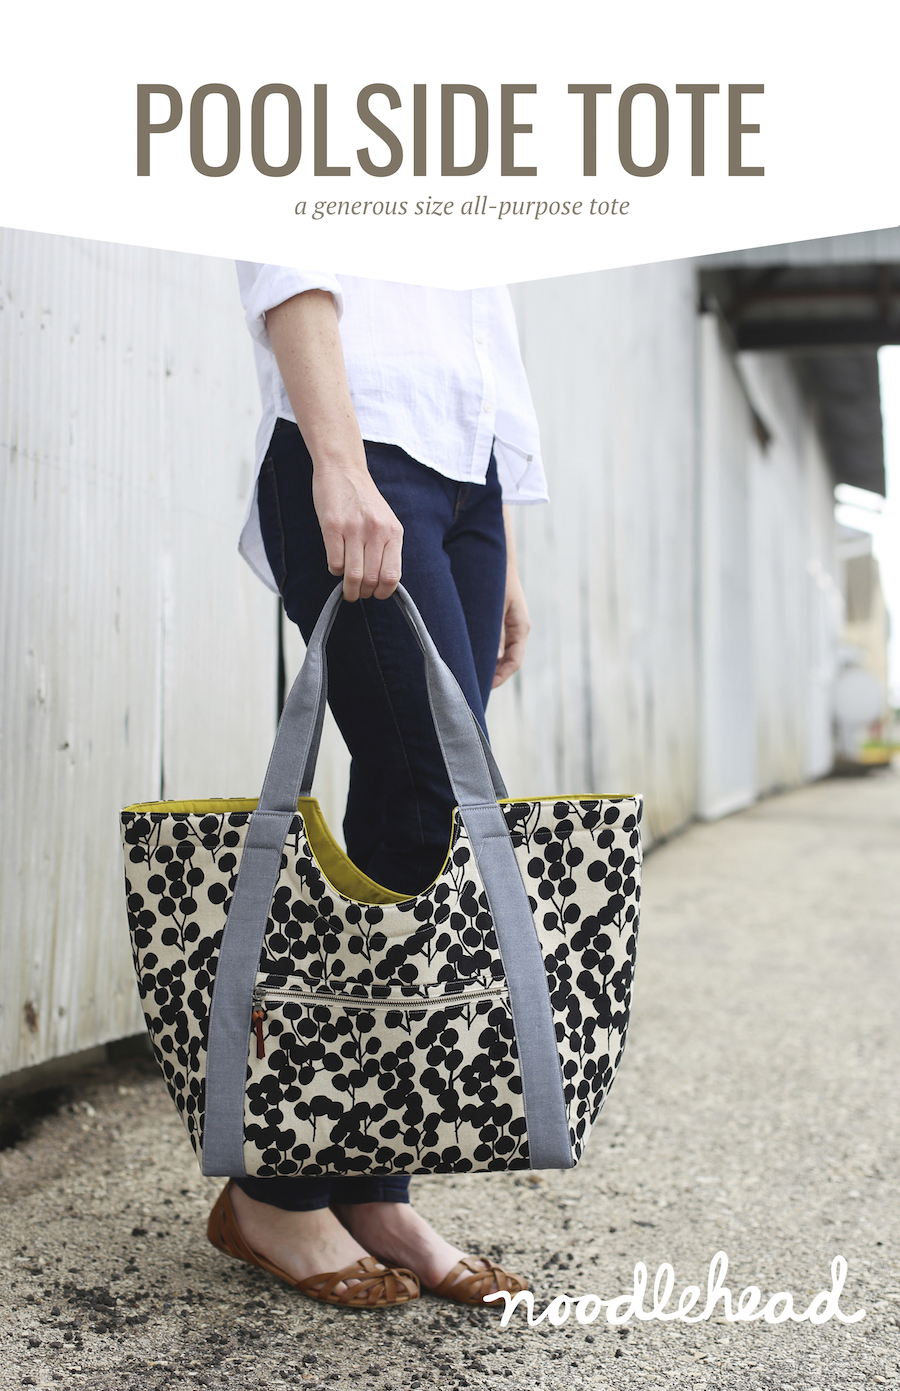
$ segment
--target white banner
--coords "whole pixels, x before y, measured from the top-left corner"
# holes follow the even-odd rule
[[[4,18],[5,73],[0,100],[0,225],[456,287],[550,276],[900,224],[895,6],[885,0],[811,6],[807,0],[760,0],[753,6],[652,1],[629,6],[571,0],[554,3],[464,0],[442,7],[410,3],[292,3],[126,6],[101,3],[22,6]]]

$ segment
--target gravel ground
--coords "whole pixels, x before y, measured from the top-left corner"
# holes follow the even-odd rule
[[[841,1309],[867,1311],[859,1323],[728,1323],[720,1316],[694,1325],[658,1321],[528,1326],[521,1311],[501,1330],[497,1308],[468,1311],[428,1295],[408,1309],[366,1313],[334,1310],[297,1296],[265,1274],[229,1260],[206,1244],[203,1221],[220,1184],[203,1179],[152,1063],[133,1061],[96,1069],[53,1098],[50,1111],[0,1154],[0,1296],[9,1313],[0,1328],[0,1385],[147,1391],[193,1386],[385,1390],[425,1388],[729,1388],[799,1391],[900,1383],[900,1253],[898,1249],[897,965],[900,954],[900,776],[886,773],[858,780],[832,780],[784,795],[717,824],[695,827],[649,856],[632,1031],[621,1073],[580,1168],[568,1174],[416,1179],[417,1203],[454,1241],[529,1273],[539,1311],[555,1295],[595,1292],[607,1299],[630,1291],[635,1262],[674,1265],[676,1298],[687,1283],[703,1284],[714,1252],[728,1252],[731,1290],[792,1291],[798,1309],[830,1284],[830,1262],[840,1253],[850,1264]]]

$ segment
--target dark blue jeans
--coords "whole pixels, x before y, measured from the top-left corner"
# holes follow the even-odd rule
[[[349,858],[376,882],[411,895],[430,885],[442,867],[449,843],[453,798],[430,713],[421,653],[396,603],[371,599],[341,606],[328,645],[329,703],[352,757],[344,832]],[[370,475],[404,527],[402,580],[420,611],[441,655],[454,673],[482,725],[496,665],[504,609],[506,562],[501,490],[493,457],[485,484],[457,483],[418,463],[397,446],[365,442]],[[312,500],[312,462],[296,424],[278,420],[259,479],[259,515],[267,555],[288,613],[307,641],[324,602],[338,581],[328,572],[324,544]],[[335,1202],[406,1201],[409,1179],[400,1175],[365,1178],[286,1178],[237,1180],[250,1197],[294,1210],[317,1208]]]

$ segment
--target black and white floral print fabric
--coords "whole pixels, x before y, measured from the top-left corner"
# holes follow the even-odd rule
[[[451,850],[442,873],[428,891],[404,903],[375,906],[345,898],[328,883],[311,852],[300,813],[291,826],[269,915],[256,983],[245,1101],[244,1154],[247,1174],[270,1175],[453,1172],[528,1168],[528,1139],[512,1018],[491,914],[464,826],[455,818]],[[553,799],[502,803],[542,944],[574,1156],[578,1160],[622,1056],[630,1008],[640,900],[640,798]],[[208,1013],[219,948],[250,813],[143,811],[122,812],[128,914],[139,990],[155,1053],[198,1155],[202,1147]]]

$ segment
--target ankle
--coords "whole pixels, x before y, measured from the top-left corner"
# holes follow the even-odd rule
[[[348,1229],[353,1230],[360,1226],[376,1226],[389,1228],[395,1230],[418,1220],[418,1215],[408,1202],[376,1201],[365,1203],[335,1204],[333,1209],[336,1216]]]
[[[303,1227],[311,1235],[332,1225],[334,1221],[334,1215],[327,1207],[311,1209],[285,1209],[251,1197],[235,1184],[232,1194],[232,1205],[240,1221],[258,1227],[282,1226],[287,1223],[296,1228]]]

